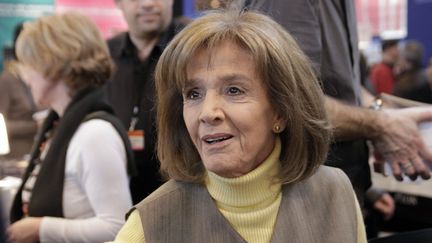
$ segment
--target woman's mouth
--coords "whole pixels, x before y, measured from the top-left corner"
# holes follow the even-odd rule
[[[221,142],[229,139],[233,137],[234,136],[228,135],[213,136],[215,135],[211,136],[204,136],[202,140],[209,144],[213,144]]]

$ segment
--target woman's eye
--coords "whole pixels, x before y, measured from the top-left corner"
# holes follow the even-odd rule
[[[227,91],[228,94],[231,95],[236,95],[244,93],[241,91],[243,90],[238,89],[240,88],[234,87],[229,87]]]
[[[199,92],[198,92],[195,90],[191,90],[187,92],[185,96],[186,99],[193,100],[199,98],[200,96]]]

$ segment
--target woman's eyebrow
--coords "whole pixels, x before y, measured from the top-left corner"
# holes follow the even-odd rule
[[[242,74],[234,73],[232,74],[226,74],[218,76],[216,80],[222,81],[224,83],[241,82],[245,82],[250,83],[248,82],[253,81],[247,76]],[[190,78],[185,81],[182,91],[184,91],[190,88],[198,85],[202,80],[201,78]]]
[[[243,81],[251,81],[251,79],[245,75],[241,74],[233,73],[235,74],[228,74],[220,77],[220,79],[224,81],[225,82]]]
[[[184,83],[183,87],[183,91],[197,85],[201,79],[197,78],[190,78],[192,79],[187,79]]]
[[[194,85],[198,83],[202,80],[202,78],[196,77],[192,78],[188,78],[185,82],[185,84]]]

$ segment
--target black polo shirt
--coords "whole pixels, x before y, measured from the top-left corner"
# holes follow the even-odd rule
[[[154,70],[158,60],[164,49],[181,27],[171,24],[168,28],[161,36],[159,41],[153,49],[148,57],[145,61],[141,61],[138,57],[138,50],[132,42],[128,32],[123,33],[109,40],[108,43],[111,55],[116,65],[116,71],[113,76],[107,83],[105,88],[108,99],[112,105],[116,115],[118,116],[125,127],[129,128],[133,114],[133,110],[136,105],[139,108],[138,119],[135,129],[144,130],[144,134],[145,146],[143,151],[135,151],[135,162],[137,166],[138,175],[131,179],[131,191],[134,204],[138,203],[162,184],[162,179],[159,173],[159,162],[157,158],[155,149],[156,137],[155,123],[156,119],[155,106],[155,95]]]

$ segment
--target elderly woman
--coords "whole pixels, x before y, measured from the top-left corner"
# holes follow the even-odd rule
[[[116,238],[117,242],[343,242],[365,242],[364,227],[354,193],[347,177],[338,169],[320,166],[327,153],[330,133],[323,104],[323,94],[308,61],[291,36],[269,17],[253,12],[214,12],[197,19],[176,36],[163,53],[156,68],[156,83],[158,98],[158,150],[162,170],[172,179],[136,206]]]
[[[15,66],[20,75],[30,88],[36,103],[52,109],[45,121],[37,138],[31,155],[31,159],[20,188],[13,203],[11,214],[12,225],[8,229],[9,239],[13,242],[101,242],[114,239],[123,222],[124,212],[131,208],[131,197],[128,186],[127,166],[132,166],[130,148],[125,131],[112,113],[112,109],[104,101],[101,87],[113,71],[113,65],[106,45],[94,23],[83,15],[71,13],[43,17],[35,22],[25,24],[17,42],[17,62]]]

